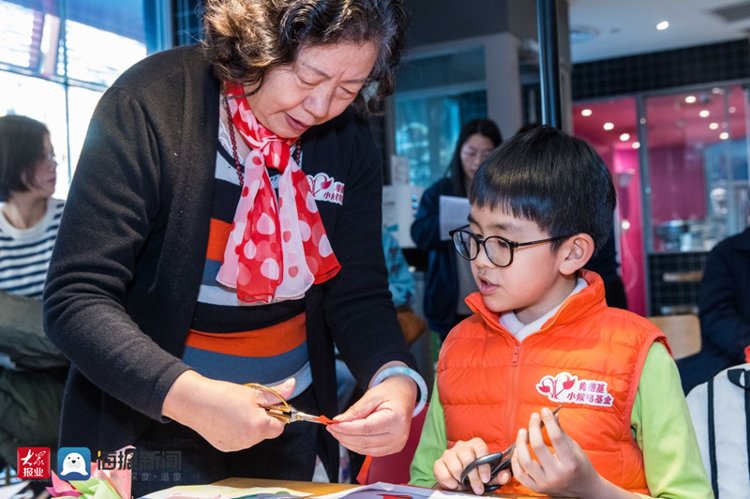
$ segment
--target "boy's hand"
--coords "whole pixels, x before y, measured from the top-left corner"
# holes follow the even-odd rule
[[[434,475],[441,489],[459,490],[464,488],[460,481],[460,477],[463,469],[476,459],[490,453],[486,444],[481,438],[474,438],[468,441],[459,441],[451,448],[444,451],[440,459],[435,462],[433,469]],[[476,494],[481,496],[484,492],[484,485],[490,481],[490,464],[480,466],[468,475],[472,490]],[[505,484],[511,477],[508,472],[503,471],[491,482]]]
[[[599,485],[600,477],[579,445],[565,433],[559,425],[556,418],[548,408],[543,408],[541,418],[537,412],[531,414],[528,430],[520,429],[517,436],[515,452],[512,458],[513,473],[517,480],[525,486],[537,492],[553,495],[585,497]],[[553,454],[545,443],[542,432],[542,426],[546,427],[547,433],[554,450]],[[529,445],[538,459],[533,459],[529,450]]]

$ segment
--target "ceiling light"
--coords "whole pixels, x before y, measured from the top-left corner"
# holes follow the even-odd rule
[[[667,30],[665,29],[669,28],[669,22],[665,20],[660,22],[656,25],[656,29],[660,31]]]
[[[719,124],[717,122],[713,122],[709,124],[709,129],[714,130],[718,129],[719,128]]]
[[[689,95],[684,98],[685,103],[692,104],[696,102],[697,101],[697,97],[694,95]]]
[[[632,143],[632,148],[635,149],[639,149],[640,147],[640,142],[636,141]]]
[[[599,30],[593,26],[583,25],[575,25],[569,27],[569,32],[570,42],[573,44],[581,43],[590,41],[596,38],[599,34]]]
[[[729,137],[729,133],[725,131],[719,134],[719,138],[722,140],[727,140]]]
[[[584,108],[586,109],[582,109],[580,114],[585,117],[588,117],[592,115],[592,110],[588,108]]]
[[[626,133],[622,133],[619,138],[622,142],[628,141],[630,138],[630,134]]]
[[[608,131],[613,129],[614,128],[614,124],[610,122],[607,122],[603,124],[603,129]]]
[[[710,114],[709,110],[705,109],[704,109],[700,111],[699,114],[700,117],[705,118],[709,116]]]
[[[730,114],[731,112],[732,114],[736,112],[736,107],[734,106],[730,106],[728,110]]]
[[[622,230],[626,231],[630,229],[631,225],[631,224],[627,219],[623,219],[621,222],[621,226]]]

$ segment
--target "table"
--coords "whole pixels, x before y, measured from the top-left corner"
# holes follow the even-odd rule
[[[358,486],[354,484],[321,483],[287,480],[261,479],[259,478],[229,478],[213,483],[213,485],[237,487],[241,488],[260,487],[280,487],[313,494],[314,496],[328,494],[338,492]]]
[[[321,495],[329,494],[357,487],[359,486],[354,484],[319,483],[299,481],[250,478],[229,478],[216,482],[213,485],[247,488],[254,487],[280,487],[313,494],[313,497]],[[510,494],[496,494],[488,497],[501,498],[532,499],[539,499],[547,496],[534,496]],[[465,497],[472,497],[476,498],[477,496],[466,493]]]

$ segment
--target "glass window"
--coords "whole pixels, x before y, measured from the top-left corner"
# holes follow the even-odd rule
[[[484,49],[480,47],[450,54],[440,54],[407,62],[399,72],[395,97],[395,150],[397,155],[405,157],[409,160],[409,184],[421,187],[427,187],[444,175],[448,166],[462,123],[475,118],[486,117],[487,111],[484,57]]]
[[[0,0],[0,28],[4,36],[0,39],[0,114],[25,114],[48,125],[59,161],[56,197],[66,198],[69,181],[76,165],[93,110],[101,95],[124,70],[147,55],[144,15],[144,0],[119,0],[115,2],[102,2],[95,0]]]
[[[728,87],[716,87],[645,98],[645,121],[650,190],[651,250],[655,252],[694,251],[708,251],[719,241],[744,229],[747,224],[748,208],[748,168],[745,117],[745,95],[741,87],[737,85]]]
[[[646,315],[646,282],[643,270],[645,266],[642,219],[642,178],[639,151],[638,127],[636,97],[624,97],[598,101],[576,103],[573,107],[573,123],[575,135],[588,141],[598,152],[609,169],[613,179],[617,195],[617,206],[615,214],[615,243],[629,310]]]

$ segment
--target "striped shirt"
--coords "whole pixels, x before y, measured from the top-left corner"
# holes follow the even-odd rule
[[[64,205],[64,200],[50,199],[44,217],[33,227],[26,229],[19,229],[13,226],[0,211],[0,290],[12,294],[35,298],[41,298],[54,244],[57,234]],[[4,204],[0,203],[0,210]]]
[[[241,192],[225,127],[221,126],[215,169],[214,198],[210,224],[209,238],[197,305],[182,360],[198,372],[208,377],[238,383],[255,382],[270,385],[279,383],[293,376],[297,382],[292,397],[297,395],[312,384],[306,338],[304,299],[267,304],[249,304],[238,300],[235,290],[223,286],[215,280],[223,259],[223,255]],[[244,146],[237,136],[238,155],[241,159]],[[272,178],[272,185],[276,185],[276,179]]]

